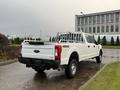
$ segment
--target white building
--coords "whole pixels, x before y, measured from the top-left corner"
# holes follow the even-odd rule
[[[99,35],[104,35],[108,34],[106,35],[111,35],[115,34],[120,35],[120,10],[113,10],[115,11],[110,11],[95,13],[89,14],[79,15],[75,15],[75,31],[78,31],[82,30],[83,32]]]

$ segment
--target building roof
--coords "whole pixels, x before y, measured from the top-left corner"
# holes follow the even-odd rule
[[[101,12],[92,13],[81,15],[75,15],[78,17],[83,17],[92,16],[101,15],[114,13],[120,12],[120,9],[118,10],[107,11]]]

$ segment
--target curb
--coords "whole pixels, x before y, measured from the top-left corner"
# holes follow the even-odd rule
[[[99,73],[100,74],[108,64],[105,64],[95,75],[84,84],[77,90],[84,90],[87,85],[93,81],[96,77],[96,75],[97,77]]]
[[[0,62],[0,66],[6,65],[9,64],[14,63],[18,61],[17,59],[12,59],[14,60],[3,61],[5,62]]]

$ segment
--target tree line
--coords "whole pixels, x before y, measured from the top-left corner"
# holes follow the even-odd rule
[[[102,38],[101,39],[99,35],[97,41],[99,44],[106,45],[114,45],[119,46],[120,44],[120,39],[118,35],[116,40],[115,38],[114,40],[114,37],[112,36],[110,41],[109,42],[106,38],[106,36],[105,36]],[[50,42],[54,42],[55,41],[55,37],[50,37],[49,40]]]
[[[119,46],[120,44],[120,39],[118,35],[116,40],[115,38],[114,40],[114,37],[112,36],[110,41],[109,42],[106,38],[106,36],[105,36],[102,38],[101,39],[99,35],[97,41],[99,44],[106,45],[114,45]],[[17,37],[11,40],[12,45],[13,44],[21,44],[23,40],[34,40],[31,38],[27,38],[29,37],[21,38]],[[50,37],[49,40],[51,42],[55,42],[56,37],[55,39],[55,37]],[[37,40],[41,40],[41,38],[37,38]]]
[[[105,35],[101,40],[100,36],[98,36],[98,40],[97,41],[99,44],[106,45],[119,46],[120,44],[120,39],[118,35],[117,37],[116,41],[113,36],[112,36],[110,41],[107,40]]]
[[[15,38],[10,40],[11,42],[11,44],[20,44],[24,41],[22,40],[35,40],[35,39],[31,37],[19,38],[21,37],[17,37]],[[41,38],[36,38],[36,40],[41,40]]]

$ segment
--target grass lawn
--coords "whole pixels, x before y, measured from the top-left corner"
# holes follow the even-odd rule
[[[95,79],[95,80],[90,83],[84,90],[120,90],[120,62],[117,62],[110,64],[106,67],[104,69]]]
[[[22,45],[18,44],[11,44],[13,45],[9,45],[9,46],[18,48],[19,47]]]

